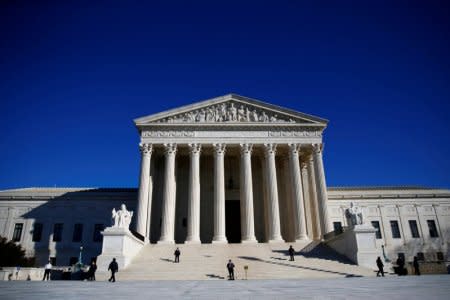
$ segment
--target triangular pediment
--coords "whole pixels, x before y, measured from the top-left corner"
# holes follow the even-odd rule
[[[155,114],[139,118],[134,120],[137,126],[157,124],[202,124],[225,123],[229,124],[262,123],[297,124],[326,125],[328,121],[324,119],[277,106],[268,103],[234,94],[230,94],[223,96],[207,100]]]

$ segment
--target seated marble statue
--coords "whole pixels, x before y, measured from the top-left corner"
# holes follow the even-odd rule
[[[350,206],[346,211],[346,217],[348,221],[348,225],[354,226],[355,225],[362,225],[363,223],[363,218],[361,209],[357,206],[354,205],[352,201],[350,204]]]
[[[112,217],[114,221],[114,223],[113,227],[116,227],[128,229],[131,222],[131,219],[133,215],[133,211],[128,211],[126,208],[125,204],[121,204],[121,209],[117,211],[113,207],[112,213]]]

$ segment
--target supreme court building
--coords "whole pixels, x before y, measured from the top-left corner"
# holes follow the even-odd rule
[[[450,237],[450,190],[419,187],[377,187],[327,188],[323,157],[323,136],[328,120],[234,94],[229,94],[134,120],[140,136],[139,146],[141,158],[138,189],[48,188],[30,188],[0,191],[0,234],[25,246],[28,255],[40,257],[42,262],[49,257],[58,257],[59,264],[67,264],[77,256],[79,245],[83,244],[89,256],[95,257],[101,253],[101,230],[110,225],[111,209],[125,203],[134,213],[131,229],[147,243],[155,244],[246,243],[276,243],[326,240],[328,234],[348,225],[344,212],[351,202],[361,207],[365,221],[377,229],[377,252],[384,246],[388,255],[394,257],[401,252],[409,257],[420,253],[432,260],[447,260]]]

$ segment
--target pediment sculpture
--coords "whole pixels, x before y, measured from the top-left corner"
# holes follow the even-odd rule
[[[207,123],[230,122],[257,122],[270,123],[274,122],[279,123],[295,123],[296,121],[288,116],[280,115],[274,112],[245,104],[234,102],[225,102],[220,104],[205,107],[179,114],[164,118],[157,121],[163,123]]]

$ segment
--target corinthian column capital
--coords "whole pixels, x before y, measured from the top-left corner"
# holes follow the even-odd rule
[[[173,143],[167,143],[169,144],[164,144],[165,149],[165,153],[166,155],[175,154],[177,150],[177,144]]]
[[[201,150],[201,144],[195,143],[191,143],[187,145],[189,145],[189,150],[191,154],[199,154]]]
[[[312,149],[314,154],[318,154],[322,152],[324,147],[324,144],[322,143],[320,144],[312,144]]]
[[[301,145],[301,144],[294,143],[290,143],[288,145],[289,147],[289,151],[290,155],[298,155],[300,151]]]
[[[217,154],[223,154],[225,153],[226,145],[223,143],[216,143],[214,144],[213,145],[214,149],[214,153]]]
[[[251,154],[252,152],[253,145],[249,143],[243,143],[245,144],[240,144],[241,148],[241,153],[242,155],[247,154]]]
[[[265,145],[264,143],[265,150],[265,154],[266,156],[270,155],[274,155],[276,153],[276,149],[277,145],[273,143],[266,143]]]
[[[144,143],[140,143],[139,146],[139,148],[142,154],[145,155],[151,155],[153,149],[152,144]]]

